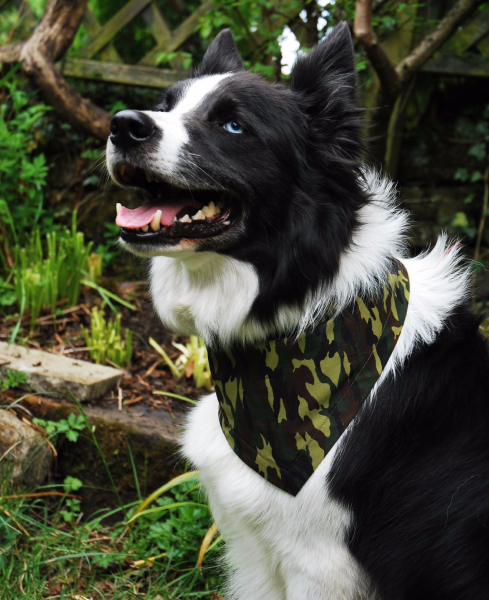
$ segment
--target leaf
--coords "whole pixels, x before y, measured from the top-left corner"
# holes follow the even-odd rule
[[[67,476],[64,481],[63,484],[65,491],[68,493],[79,490],[83,485],[82,481],[77,478],[69,476]]]
[[[475,171],[472,175],[469,182],[474,183],[483,179],[483,176],[481,172],[479,171]]]
[[[208,530],[203,538],[198,557],[198,565],[200,573],[202,574],[202,569],[203,561],[204,557],[210,546],[215,536],[217,535],[218,531],[215,521]]]
[[[468,180],[469,178],[469,174],[466,168],[458,168],[456,172],[455,171],[454,179],[457,180],[464,182]]]
[[[472,156],[481,161],[485,159],[486,153],[486,144],[483,142],[475,144],[469,149],[468,154],[470,156]]]
[[[452,226],[457,226],[463,228],[461,229],[466,229],[469,225],[468,219],[466,214],[462,212],[457,212],[454,218],[451,223]]]
[[[79,434],[78,432],[70,430],[65,433],[67,439],[72,442],[76,442],[78,440]]]

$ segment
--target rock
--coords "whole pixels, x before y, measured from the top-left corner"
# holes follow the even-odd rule
[[[78,401],[86,401],[99,398],[112,389],[117,383],[122,375],[123,371],[109,367],[33,349],[29,349],[18,345],[10,345],[4,342],[0,342],[0,374],[2,369],[20,371],[26,374],[28,380],[21,387],[30,391],[43,392],[56,392],[65,394],[68,388]]]
[[[75,443],[59,437],[58,443],[57,476],[62,479],[68,476],[76,477],[82,481],[83,487],[76,493],[82,496],[82,511],[87,515],[105,507],[115,507],[119,505],[118,495],[124,504],[138,500],[138,487],[143,498],[183,471],[185,465],[178,455],[178,432],[183,428],[186,409],[173,405],[172,414],[164,409],[157,410],[145,405],[136,405],[118,410],[117,404],[104,403],[83,405],[84,412],[93,432],[83,431]],[[37,396],[28,396],[21,402],[35,417],[55,421],[65,419],[72,413],[79,414],[78,408],[69,402]],[[92,433],[97,439],[98,449],[92,438]],[[112,481],[108,474],[107,469],[111,472]],[[116,512],[115,517],[119,518],[120,514]]]
[[[33,429],[25,424],[8,410],[0,410],[0,479],[7,474],[11,483],[21,483],[28,488],[35,488],[43,482],[50,470],[53,456],[43,437]]]

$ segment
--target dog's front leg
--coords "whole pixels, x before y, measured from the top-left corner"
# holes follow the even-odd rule
[[[375,600],[375,595],[372,591],[371,582],[351,555],[347,547],[342,544],[332,543],[326,546],[321,543],[317,544],[318,540],[311,539],[307,548],[302,547],[302,552],[295,552],[281,563],[286,585],[285,600]]]

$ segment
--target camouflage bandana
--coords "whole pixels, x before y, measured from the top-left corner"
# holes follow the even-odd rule
[[[352,420],[378,380],[398,341],[407,312],[409,299],[409,279],[405,267],[396,259],[378,297],[369,299],[356,298],[354,305],[334,317],[330,314],[297,338],[282,338],[246,347],[235,346],[231,349],[215,351],[209,348],[210,367],[219,403],[219,416],[222,429],[231,448],[248,466],[274,485],[295,496],[320,464]]]

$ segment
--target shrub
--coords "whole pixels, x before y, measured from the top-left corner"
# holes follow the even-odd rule
[[[30,95],[19,87],[20,79],[17,75],[17,69],[12,69],[6,76],[0,79],[0,96],[4,96],[0,105],[0,237],[2,241],[0,248],[0,260],[5,270],[12,266],[11,248],[15,243],[24,244],[35,230],[40,228],[44,231],[53,224],[51,215],[43,211],[43,188],[46,182],[47,168],[45,156],[41,153],[34,154],[38,144],[38,136],[36,126],[49,107],[39,104],[29,105]]]

